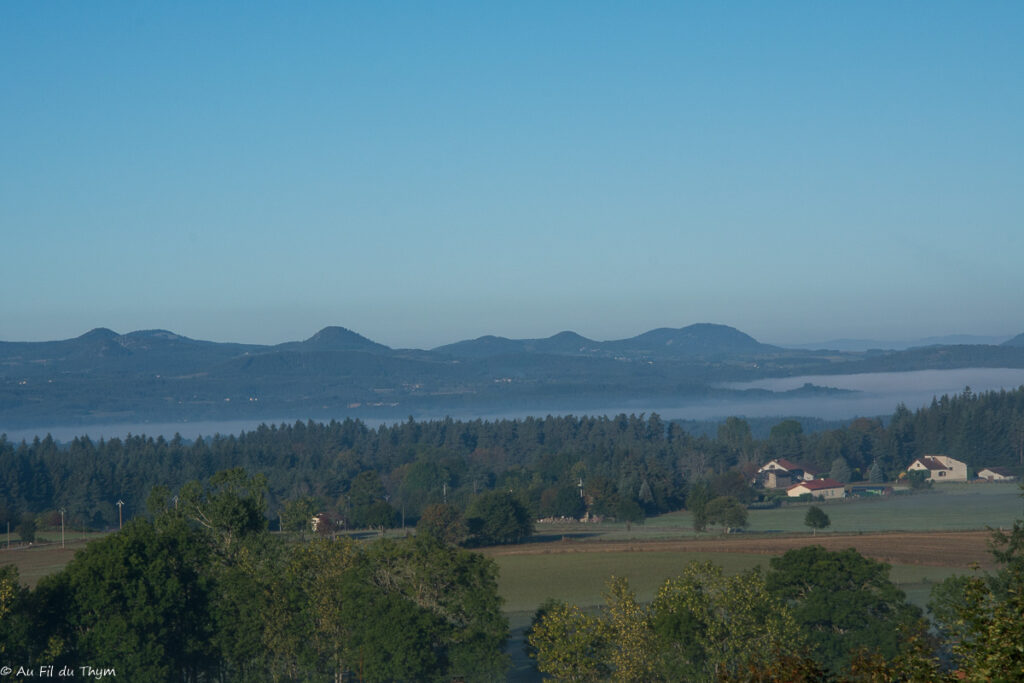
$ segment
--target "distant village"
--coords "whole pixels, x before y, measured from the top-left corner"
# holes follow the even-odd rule
[[[754,484],[765,489],[784,489],[789,497],[798,498],[805,496],[826,500],[845,498],[848,487],[842,482],[826,477],[824,473],[812,466],[797,464],[785,459],[772,459],[758,470]],[[926,455],[914,460],[901,476],[901,480],[915,475],[926,482],[944,483],[949,482],[966,482],[971,479],[967,464],[946,455]],[[974,479],[989,481],[1011,481],[1017,478],[1009,469],[1001,467],[987,467],[980,470]],[[859,493],[882,493],[890,487],[882,485],[856,485]]]

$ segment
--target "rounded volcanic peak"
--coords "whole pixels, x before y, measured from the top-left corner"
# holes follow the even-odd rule
[[[545,340],[555,343],[593,343],[593,341],[573,331],[567,330],[553,335]]]
[[[74,339],[77,341],[90,342],[116,340],[122,336],[109,328],[99,327],[91,330]]]
[[[435,348],[433,351],[458,357],[475,358],[499,355],[524,351],[525,346],[523,341],[510,339],[492,335],[486,335],[475,339],[461,341]]]
[[[126,356],[131,353],[121,342],[121,335],[107,328],[96,328],[74,339],[58,343],[68,357],[77,358],[101,357],[105,358]]]
[[[167,330],[161,329],[152,329],[148,330],[139,330],[123,335],[127,339],[148,339],[168,341],[176,341],[180,340],[191,341],[190,339]]]
[[[344,327],[336,326],[329,326],[324,328],[305,341],[292,345],[287,346],[303,350],[326,351],[377,351],[390,350],[387,346],[380,344]]]
[[[205,344],[163,329],[150,329],[130,332],[120,337],[119,342],[128,349],[135,351],[185,351]]]
[[[544,339],[536,340],[533,346],[537,351],[552,352],[574,353],[591,349],[596,346],[595,342],[582,336],[572,331],[563,331]]]
[[[775,348],[759,342],[752,337],[730,326],[710,323],[700,323],[681,328],[658,328],[621,342],[632,348],[658,349],[683,354],[736,353],[751,353],[769,350]]]

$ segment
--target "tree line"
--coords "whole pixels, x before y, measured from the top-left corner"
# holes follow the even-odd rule
[[[282,525],[288,502],[303,499],[319,511],[330,512],[346,527],[412,525],[430,505],[449,504],[464,511],[483,491],[509,491],[534,518],[593,515],[638,521],[649,515],[683,508],[695,485],[709,485],[716,497],[731,496],[749,504],[752,494],[745,486],[759,466],[771,458],[784,458],[816,467],[844,481],[895,479],[917,456],[943,452],[973,467],[1024,465],[1024,389],[976,394],[969,390],[940,398],[914,412],[901,405],[888,419],[859,418],[839,428],[806,434],[799,420],[781,420],[764,439],[755,438],[746,420],[729,417],[713,435],[694,435],[654,414],[607,417],[554,416],[497,421],[415,420],[372,428],[357,420],[267,425],[236,435],[219,435],[190,441],[138,435],[95,441],[83,436],[61,445],[48,436],[14,444],[0,435],[0,523],[54,525],[62,508],[71,527],[97,529],[117,526],[120,511],[130,516],[141,514],[149,491],[157,485],[175,489],[190,480],[203,480],[221,470],[239,467],[268,477],[268,513]]]

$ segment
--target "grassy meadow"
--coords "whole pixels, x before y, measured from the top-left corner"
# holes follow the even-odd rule
[[[509,612],[532,611],[549,596],[587,606],[599,606],[605,581],[613,574],[626,576],[642,599],[649,599],[663,580],[678,573],[678,569],[691,560],[709,560],[729,572],[739,572],[755,566],[768,566],[769,556],[732,553],[614,552],[569,553],[495,556],[500,570],[499,588]],[[830,517],[831,525],[822,533],[872,533],[892,531],[959,531],[1007,527],[1024,516],[1024,499],[1019,486],[1013,483],[980,483],[972,484],[945,484],[926,491],[817,503]],[[664,540],[714,536],[718,531],[694,532],[690,512],[680,511],[649,519],[643,525],[607,524],[539,524],[537,536],[555,541],[561,534],[580,542]],[[770,510],[750,510],[749,525],[743,535],[786,534],[811,534],[803,519],[810,504],[798,504]],[[916,603],[923,605],[932,584],[954,573],[953,569],[915,565],[895,565],[891,575]]]
[[[641,600],[650,600],[665,579],[675,576],[689,561],[709,561],[722,567],[726,573],[737,573],[757,566],[768,568],[771,555],[719,552],[710,553],[645,551],[641,552],[573,552],[544,554],[496,555],[494,559],[499,567],[499,587],[513,634],[507,650],[512,658],[509,681],[532,681],[538,678],[523,650],[524,634],[537,607],[549,597],[569,601],[586,610],[598,610],[607,579],[612,575],[625,576]],[[959,531],[1010,527],[1015,519],[1024,518],[1024,502],[1019,485],[1012,483],[960,483],[937,486],[931,490],[817,503],[830,517],[830,527],[822,533],[873,533],[899,531]],[[558,540],[562,535],[579,543],[610,541],[650,541],[715,536],[717,529],[700,534],[694,531],[690,512],[680,511],[649,519],[643,524],[538,524],[538,540]],[[904,591],[911,602],[924,609],[934,585],[961,571],[953,568],[911,564],[893,564],[889,577]],[[749,524],[742,536],[811,534],[803,519],[810,504],[797,504],[776,509],[749,511]]]
[[[933,489],[920,491],[899,491],[889,496],[866,496],[835,501],[814,503],[829,515],[831,524],[825,533],[871,533],[891,531],[959,531],[1005,527],[1024,516],[1024,499],[1017,484],[1011,483],[956,483],[937,485]],[[651,540],[703,536],[694,531],[692,516],[688,511],[679,511],[648,519],[643,525],[599,524],[601,540],[647,539]],[[746,533],[800,533],[809,531],[803,522],[810,503],[787,505],[781,508],[766,510],[750,510]],[[587,533],[596,530],[588,526],[576,525],[538,525],[538,533],[569,532]]]

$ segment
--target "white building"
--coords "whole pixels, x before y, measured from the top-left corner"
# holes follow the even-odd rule
[[[913,461],[907,469],[908,473],[916,471],[924,471],[928,473],[927,480],[940,482],[951,481],[967,481],[967,467],[965,463],[944,455],[926,455]]]
[[[840,499],[845,497],[845,488],[844,484],[832,479],[817,480],[801,482],[788,487],[786,490],[789,497],[800,497],[801,495],[810,494],[815,497],[819,497],[827,500],[832,499]]]
[[[989,467],[983,469],[978,472],[978,478],[985,479],[992,481],[1011,481],[1016,479],[1016,476],[1008,469],[1000,467]]]

